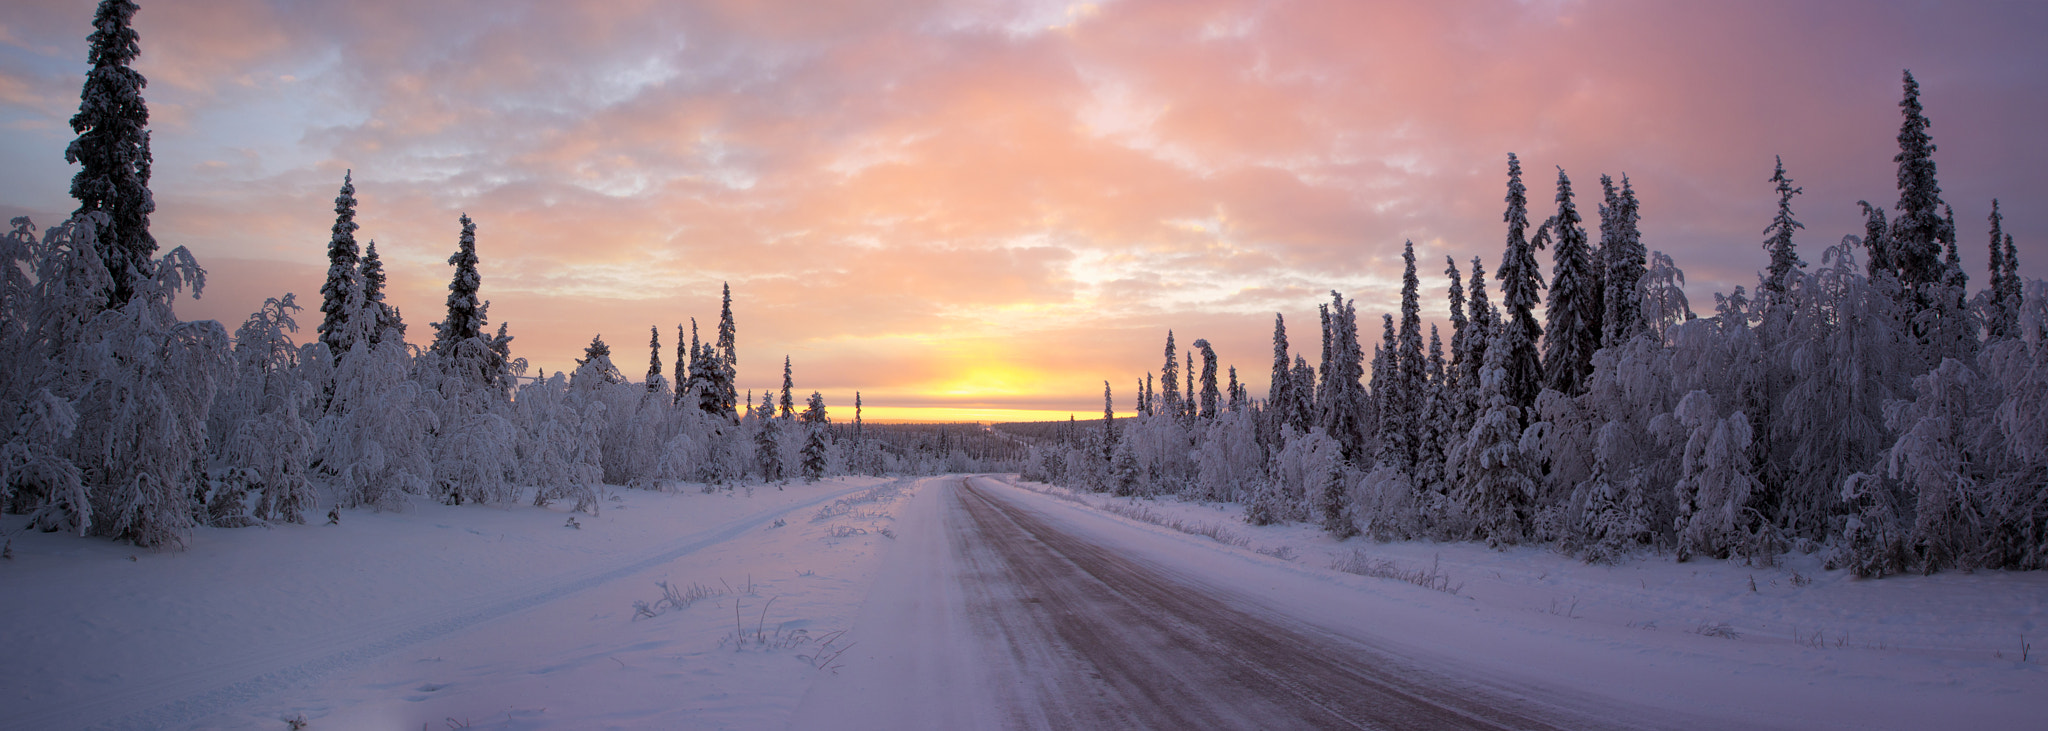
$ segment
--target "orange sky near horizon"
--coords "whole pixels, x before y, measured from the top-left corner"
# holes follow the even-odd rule
[[[791,357],[799,392],[822,391],[836,421],[850,420],[856,389],[871,420],[1001,421],[1100,417],[1105,379],[1128,414],[1136,382],[1159,370],[1164,334],[1208,339],[1256,397],[1265,394],[1275,312],[1286,316],[1294,351],[1317,363],[1316,305],[1336,289],[1359,301],[1361,339],[1377,342],[1380,313],[1397,309],[1402,241],[1415,241],[1427,321],[1444,322],[1444,257],[1499,263],[1506,152],[1521,155],[1536,219],[1548,214],[1557,167],[1572,175],[1582,216],[1597,223],[1598,176],[1629,174],[1644,203],[1644,243],[1677,259],[1696,310],[1711,312],[1714,293],[1754,284],[1775,199],[1768,181],[1776,154],[1806,193],[1795,201],[1806,261],[1862,225],[1855,201],[1893,202],[1900,69],[1913,68],[1923,87],[1945,196],[1955,207],[1973,287],[1984,284],[1984,218],[1999,197],[2027,277],[2048,277],[2048,145],[2048,5],[2028,3],[1463,1],[1379,3],[1242,0],[685,2],[145,0],[136,20],[152,118],[158,241],[190,247],[212,274],[203,300],[179,302],[181,316],[236,325],[268,297],[297,293],[303,339],[311,338],[335,191],[353,170],[361,241],[377,240],[412,340],[423,341],[440,315],[461,213],[474,217],[491,323],[509,322],[515,354],[550,372],[565,368],[600,333],[629,378],[645,373],[649,327],[659,329],[664,370],[672,369],[677,325],[715,329],[720,283],[733,286],[741,390],[779,387],[781,358]],[[69,210],[68,117],[76,111],[93,2],[24,0],[0,22],[0,211],[50,225]]]

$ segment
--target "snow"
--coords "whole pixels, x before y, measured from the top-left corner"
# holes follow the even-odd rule
[[[451,720],[478,728],[755,728],[780,726],[816,669],[798,657],[810,648],[736,651],[720,638],[733,634],[736,603],[747,627],[815,636],[848,626],[888,536],[881,533],[900,497],[860,503],[849,512],[813,522],[822,506],[898,482],[856,477],[727,493],[616,491],[597,517],[556,509],[447,506],[421,500],[402,514],[344,510],[340,524],[230,530],[201,528],[190,551],[162,554],[75,536],[29,532],[13,535],[13,561],[0,562],[0,641],[10,660],[0,664],[0,728],[281,728],[283,719],[303,716],[313,729],[442,727]],[[736,591],[637,621],[633,602],[659,599],[658,581]],[[8,514],[0,530],[20,532],[25,518]],[[829,537],[837,528],[864,531],[845,538]]]
[[[1475,543],[1336,541],[1312,524],[1246,526],[1236,505],[1168,500],[1126,501],[1032,483],[1018,483],[1063,525],[1226,588],[1265,598],[1271,609],[1397,646],[1422,665],[1557,697],[1581,696],[1622,709],[1641,704],[1646,724],[1694,727],[1911,729],[2037,727],[2048,714],[2048,678],[2038,646],[2021,662],[2021,643],[2048,637],[2048,576],[2038,572],[1958,572],[1868,580],[1821,569],[1818,555],[1789,554],[1779,568],[1757,569],[1732,561],[1697,559],[1680,565],[1667,555],[1645,555],[1614,565],[1591,565],[1548,549],[1524,546],[1497,552]],[[1394,580],[1348,575],[1327,568],[1358,550],[1411,571],[1434,568],[1447,576],[1455,595]],[[1219,526],[1242,547],[1102,512],[1101,505],[1132,501],[1160,520],[1195,528]],[[1700,634],[1725,624],[1733,638]],[[1285,548],[1294,558],[1284,560],[1265,555]]]
[[[58,533],[23,532],[24,516],[0,516],[14,558],[0,563],[1,728],[275,728],[302,716],[311,728],[816,728],[886,710],[905,727],[983,727],[992,723],[963,690],[994,682],[945,606],[903,606],[945,569],[935,497],[954,477],[891,479],[855,477],[706,494],[689,485],[671,493],[613,489],[596,517],[556,508],[447,506],[419,500],[406,512],[343,511],[340,525],[281,525],[271,529],[199,529],[187,552],[156,552]],[[2048,637],[2048,573],[1958,572],[1863,581],[1820,569],[1817,556],[1793,553],[1776,569],[1647,555],[1599,566],[1533,546],[1496,551],[1471,543],[1335,541],[1312,525],[1246,526],[1236,506],[1165,500],[1136,502],[1155,518],[1244,539],[1237,547],[1104,511],[1115,499],[999,477],[975,482],[1042,513],[1049,521],[1260,607],[1393,648],[1418,664],[1636,725],[1694,727],[1900,728],[2035,727],[2048,711],[2048,679],[2039,650],[2020,660],[2020,644]],[[1457,593],[1329,569],[1356,550],[1410,570],[1436,566]],[[635,605],[662,597],[656,582],[710,588],[713,596],[637,619]],[[736,648],[736,629],[772,640]],[[1700,634],[1724,624],[1733,638]]]

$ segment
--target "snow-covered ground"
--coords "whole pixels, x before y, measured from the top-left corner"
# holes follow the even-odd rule
[[[2048,635],[2048,572],[1945,573],[1858,581],[1843,571],[1823,571],[1816,555],[1791,555],[1779,568],[1763,569],[1708,558],[1680,564],[1667,555],[1644,555],[1618,565],[1592,565],[1541,547],[1496,551],[1471,543],[1335,541],[1315,527],[1297,524],[1256,527],[1243,523],[1240,506],[1161,500],[1121,500],[1011,480],[1029,491],[1063,498],[1044,502],[1066,506],[1075,527],[1113,520],[1147,531],[1168,544],[1123,540],[1132,549],[1239,586],[1269,587],[1276,608],[1408,645],[1415,659],[1534,689],[1579,692],[1647,706],[1682,726],[1824,728],[2048,728],[2048,661],[2038,643]],[[1401,573],[1438,573],[1437,586],[1457,589],[1455,595],[1391,579],[1344,575],[1329,567],[1358,556]],[[1178,523],[1188,530],[1216,529],[1240,546],[1147,523]],[[1107,515],[1104,508],[1120,504],[1146,520]]]
[[[287,728],[286,719],[305,718],[307,728],[775,728],[820,715],[819,703],[846,703],[845,688],[911,681],[874,675],[897,635],[920,630],[862,605],[885,589],[923,506],[950,478],[850,479],[728,493],[615,491],[596,517],[553,509],[418,505],[404,513],[345,512],[340,524],[201,531],[189,552],[161,553],[66,535],[22,533],[20,516],[0,516],[14,559],[0,563],[0,728]],[[1611,701],[1668,725],[1875,728],[2038,728],[2048,721],[2048,681],[2040,649],[2021,660],[2021,644],[2048,637],[2048,573],[1953,573],[1856,581],[1796,554],[1780,569],[1650,555],[1616,566],[1591,566],[1540,548],[1493,551],[1467,544],[1335,542],[1309,526],[1245,526],[1235,506],[1141,500],[1152,520],[1222,527],[1240,547],[1104,511],[1111,499],[1004,479],[1023,489],[982,481],[1070,530],[1255,597],[1274,611],[1378,637],[1424,664],[1531,694],[1559,693],[1581,708]],[[1358,550],[1401,571],[1436,567],[1456,594],[1328,568]],[[681,607],[662,602],[661,580],[688,599],[693,585],[706,595]]]
[[[13,535],[13,560],[0,562],[0,728],[287,728],[286,719],[305,718],[308,729],[429,728],[779,728],[817,670],[807,660],[830,632],[848,628],[890,534],[891,515],[921,484],[918,480],[843,479],[727,493],[615,491],[596,517],[543,508],[450,507],[423,501],[403,513],[344,512],[340,524],[201,531],[187,553],[155,553],[93,539],[32,532]],[[682,590],[698,584],[716,593],[680,609],[654,604],[664,595],[657,580]],[[734,644],[736,625],[751,635],[758,627],[777,648]],[[15,534],[23,520],[9,514],[0,529]],[[636,620],[636,601],[660,612]]]

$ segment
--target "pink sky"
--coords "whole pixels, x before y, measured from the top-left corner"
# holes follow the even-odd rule
[[[1286,314],[1296,349],[1316,361],[1315,305],[1333,288],[1359,299],[1362,334],[1376,340],[1380,313],[1397,307],[1401,242],[1415,240],[1429,318],[1443,319],[1443,256],[1499,262],[1505,153],[1519,153],[1542,217],[1558,165],[1573,177],[1582,215],[1595,220],[1599,174],[1630,174],[1643,200],[1645,245],[1676,257],[1698,310],[1766,265],[1760,232],[1773,213],[1773,154],[1807,192],[1795,202],[1806,260],[1860,227],[1855,201],[1892,204],[1901,68],[1921,79],[1946,198],[1955,207],[1973,287],[1985,282],[1985,216],[1998,196],[2027,277],[2048,277],[2048,145],[2048,6],[2033,3],[1289,2],[1193,0],[1101,2],[495,2],[183,0],[145,3],[136,20],[153,119],[159,242],[190,247],[213,274],[204,300],[180,303],[181,315],[238,324],[267,297],[297,292],[310,338],[335,194],[348,168],[358,185],[360,240],[376,239],[415,340],[440,318],[460,213],[475,217],[491,322],[510,322],[515,353],[550,371],[562,369],[600,332],[628,375],[644,372],[648,327],[660,327],[667,362],[677,322],[716,320],[720,281],[734,286],[743,389],[779,385],[781,357],[792,357],[800,391],[820,390],[842,420],[861,389],[872,418],[1000,419],[1099,414],[1103,379],[1128,411],[1134,380],[1157,368],[1167,328],[1185,343],[1204,336],[1263,395],[1273,312]],[[0,215],[32,214],[44,226],[71,210],[65,162],[93,2],[24,0],[0,20]]]

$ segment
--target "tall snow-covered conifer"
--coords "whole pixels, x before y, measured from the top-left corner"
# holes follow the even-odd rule
[[[802,472],[805,482],[815,482],[823,478],[828,466],[828,450],[827,429],[829,418],[821,393],[814,391],[808,398],[806,408],[798,418],[806,430],[805,441],[800,451]]]
[[[148,109],[141,92],[148,82],[131,64],[140,54],[139,37],[131,25],[138,6],[131,0],[101,0],[94,16],[88,60],[92,67],[81,90],[79,111],[69,122],[78,137],[66,148],[65,161],[82,165],[71,182],[70,195],[81,204],[73,216],[96,212],[107,213],[110,225],[98,234],[104,264],[114,283],[107,307],[122,306],[136,295],[136,282],[152,277],[156,242],[149,230],[149,215],[156,210],[149,184],[152,168]]]
[[[790,357],[786,355],[785,360],[780,398],[780,418],[787,420],[794,417],[795,412],[794,407],[792,369]]]
[[[1987,328],[1991,340],[2009,339],[2021,337],[2019,317],[2023,295],[2023,283],[2017,272],[2017,256],[2013,236],[2002,231],[2002,217],[1998,200],[1994,198],[1992,212],[1989,219],[1991,225],[1989,246],[1991,274]]]
[[[374,307],[377,319],[374,327],[368,328],[370,341],[373,345],[384,341],[387,334],[393,339],[402,341],[405,328],[395,308],[387,303],[384,292],[387,279],[384,268],[376,247],[376,242],[372,240],[366,244],[361,263],[362,282],[365,302]]]
[[[1792,180],[1786,173],[1780,155],[1777,159],[1774,175],[1769,181],[1775,183],[1778,196],[1778,208],[1773,222],[1762,231],[1768,236],[1763,245],[1770,253],[1769,269],[1761,288],[1767,301],[1765,306],[1773,306],[1783,300],[1792,271],[1796,268],[1804,268],[1804,263],[1798,256],[1793,243],[1793,232],[1805,226],[1793,217],[1791,202],[1793,197],[1802,193],[1803,189],[1792,185]]]
[[[1169,330],[1164,351],[1164,363],[1160,380],[1163,399],[1160,405],[1165,414],[1178,417],[1182,410],[1179,377],[1179,364],[1173,331]]]
[[[645,378],[645,386],[651,392],[661,390],[662,365],[660,357],[661,353],[657,327],[650,327],[650,362],[648,371]],[[679,366],[678,374],[682,373]]]
[[[1393,402],[1382,402],[1382,424],[1386,424],[1385,414],[1389,410],[1398,411],[1399,436],[1398,464],[1405,474],[1415,475],[1420,453],[1420,440],[1423,424],[1428,363],[1420,330],[1420,293],[1412,240],[1404,245],[1404,271],[1401,295],[1401,316],[1398,334],[1398,358],[1394,360],[1397,386]],[[1390,437],[1382,433],[1383,443]]]
[[[1528,224],[1526,191],[1517,157],[1510,152],[1507,204],[1504,220],[1509,226],[1501,265],[1495,275],[1501,282],[1504,332],[1488,336],[1486,348],[1507,348],[1501,359],[1503,393],[1515,409],[1518,418],[1525,418],[1541,388],[1542,370],[1537,348],[1543,333],[1533,314],[1543,285],[1533,249],[1541,247],[1540,242],[1533,244],[1526,236]]]
[[[1218,362],[1215,354],[1207,339],[1197,339],[1192,346],[1202,354],[1202,366],[1199,397],[1199,410],[1197,414],[1200,418],[1213,419],[1218,415],[1220,393],[1217,380]]]
[[[1604,230],[1606,218],[1613,217],[1613,240],[1602,242],[1600,259],[1604,268],[1603,284],[1604,294],[1602,347],[1615,347],[1626,343],[1646,328],[1642,313],[1642,281],[1648,260],[1639,231],[1640,206],[1628,177],[1623,175],[1619,194],[1612,194],[1611,184],[1608,188],[1610,201],[1602,210]],[[1603,175],[1603,185],[1607,185],[1607,178]]]
[[[1274,351],[1267,406],[1279,424],[1296,424],[1296,416],[1292,412],[1294,400],[1291,385],[1291,366],[1284,317],[1276,312],[1273,339]]]
[[[1326,311],[1325,356],[1330,368],[1322,374],[1322,385],[1319,389],[1320,422],[1328,436],[1339,443],[1344,461],[1362,466],[1371,455],[1367,454],[1367,438],[1376,417],[1368,402],[1364,381],[1365,369],[1364,355],[1358,335],[1355,301],[1346,300],[1333,289],[1331,303],[1321,306]]]
[[[345,172],[344,182],[334,203],[335,218],[327,253],[330,265],[325,282],[321,288],[323,320],[317,329],[320,341],[326,344],[332,357],[338,361],[352,348],[357,333],[374,336],[375,324],[359,323],[352,329],[349,318],[364,307],[367,291],[363,277],[361,257],[353,234],[359,228],[354,219],[357,204],[351,172]]]
[[[1937,148],[1927,130],[1931,125],[1919,100],[1919,85],[1909,70],[1903,74],[1904,95],[1899,105],[1904,119],[1898,136],[1899,152],[1893,160],[1898,164],[1897,183],[1900,196],[1894,208],[1897,212],[1885,241],[1894,275],[1913,292],[1921,285],[1940,282],[1943,272],[1941,257],[1945,226],[1941,213],[1943,207],[1933,154]]]
[[[475,237],[476,225],[465,213],[460,219],[461,233],[457,251],[447,260],[455,269],[446,301],[447,314],[444,320],[434,324],[437,334],[429,350],[445,357],[452,357],[462,342],[478,337],[485,326],[484,305],[479,298],[480,282]]]
[[[1465,313],[1465,294],[1462,282],[1462,276],[1453,258],[1446,255],[1447,268],[1444,272],[1450,282],[1447,293],[1450,316],[1449,320],[1453,331],[1450,342],[1450,359],[1447,367],[1445,383],[1450,384],[1457,382],[1459,375],[1459,370],[1466,348],[1465,341],[1470,322]]]
[[[1602,336],[1601,319],[1604,297],[1582,222],[1574,204],[1570,180],[1560,166],[1557,181],[1557,212],[1546,225],[1556,236],[1553,275],[1546,312],[1545,386],[1568,395],[1576,395],[1584,391],[1584,382],[1592,369],[1592,355],[1599,349]]]

